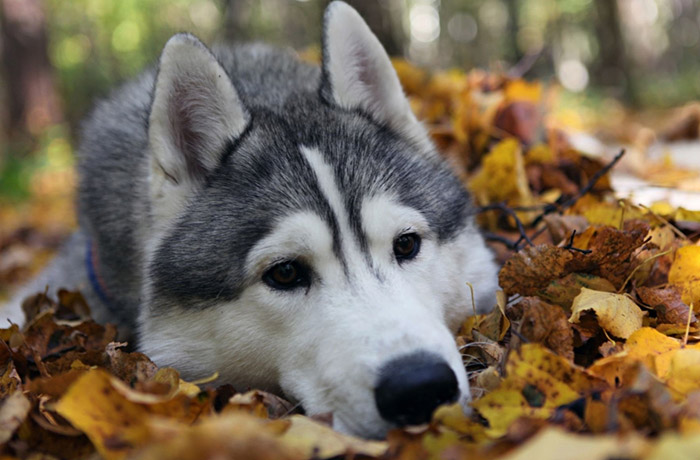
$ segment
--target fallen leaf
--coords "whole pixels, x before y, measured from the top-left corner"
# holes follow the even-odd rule
[[[648,449],[647,442],[640,435],[631,435],[623,437],[613,435],[601,436],[590,436],[570,433],[554,426],[538,433],[535,437],[511,453],[500,458],[502,460],[559,460],[563,458],[570,460],[607,460],[613,458],[637,458],[645,453]]]
[[[549,245],[541,245],[532,247],[528,247],[514,254],[504,265],[499,274],[499,285],[507,295],[519,294],[528,296],[535,295],[541,290],[546,288],[551,281],[561,278],[582,267],[579,257],[563,248]]]
[[[538,296],[545,300],[569,310],[576,296],[580,294],[582,288],[606,292],[615,292],[616,290],[612,283],[601,277],[584,273],[571,273],[562,278],[551,281],[547,287],[538,292]]]
[[[483,160],[481,170],[470,180],[470,187],[477,197],[484,197],[486,201],[480,204],[486,204],[503,201],[507,201],[512,204],[527,205],[533,202],[525,173],[523,156],[520,145],[515,139],[509,138],[496,145]]]
[[[668,275],[669,282],[681,289],[683,302],[700,307],[700,246],[685,246],[677,250]]]
[[[572,312],[569,322],[578,323],[582,312],[590,310],[594,311],[601,327],[616,337],[627,338],[642,327],[643,312],[630,298],[624,295],[598,291],[582,288],[580,293],[574,300],[571,308]]]
[[[388,446],[387,442],[365,440],[355,437],[339,433],[327,426],[300,415],[294,415],[288,419],[291,423],[280,439],[284,444],[304,453],[305,458],[317,457],[326,458],[350,455],[380,456],[387,450]]]
[[[557,407],[571,402],[603,385],[603,381],[589,375],[566,359],[555,354],[539,344],[524,344],[521,348],[512,352],[506,365],[506,377],[498,388],[471,404],[489,423],[488,434],[493,437],[501,436],[507,433],[509,426],[520,417],[530,417],[540,419],[546,419],[554,413]]]
[[[694,324],[698,321],[694,314],[690,309],[681,299],[681,295],[675,285],[664,289],[656,288],[640,287],[636,288],[637,294],[642,302],[654,309],[660,322],[665,323],[684,325],[689,322],[690,324]]]
[[[18,391],[13,393],[2,401],[0,408],[0,444],[3,444],[10,440],[15,432],[25,420],[31,407],[31,402],[20,392]]]
[[[182,423],[192,423],[207,408],[207,402],[180,394],[171,397],[138,392],[133,390],[121,381],[102,370],[96,369],[85,373],[68,389],[55,406],[57,412],[88,436],[102,456],[108,459],[122,459],[139,446],[145,445],[151,436],[148,422],[154,415],[167,416]]]
[[[153,459],[168,460],[233,459],[268,460],[301,460],[307,458],[304,452],[289,444],[279,437],[289,428],[290,422],[285,420],[276,420],[270,421],[242,413],[204,419],[201,423],[191,426],[168,419],[156,418],[147,421],[147,426],[150,436],[148,444],[138,446],[129,457],[134,460],[149,460]]]
[[[556,353],[570,360],[574,359],[573,342],[573,332],[567,320],[567,316],[561,308],[547,303],[536,297],[525,297],[519,302],[523,311],[523,316],[520,322],[520,334],[530,342],[540,343]]]

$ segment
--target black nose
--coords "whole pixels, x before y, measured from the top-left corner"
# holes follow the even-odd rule
[[[425,353],[417,353],[394,359],[382,367],[378,383],[375,388],[375,400],[380,414],[384,419],[400,426],[420,424],[430,421],[433,412],[439,405],[455,401],[459,394],[458,383],[455,375],[451,368],[440,358],[434,355]]]

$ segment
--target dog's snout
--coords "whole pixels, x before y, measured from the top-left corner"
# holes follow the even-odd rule
[[[380,376],[375,389],[375,401],[380,414],[384,419],[400,426],[425,423],[429,421],[434,411],[439,405],[455,401],[459,395],[458,383],[455,374],[445,361],[435,355],[420,353],[397,358],[384,365],[380,372]]]

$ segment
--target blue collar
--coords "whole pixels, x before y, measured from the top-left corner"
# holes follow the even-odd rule
[[[88,237],[87,241],[87,245],[85,261],[88,278],[93,289],[99,298],[111,312],[116,314],[117,312],[113,305],[111,298],[105,285],[104,281],[98,272],[97,267],[98,263],[96,250],[95,252],[94,243]]]

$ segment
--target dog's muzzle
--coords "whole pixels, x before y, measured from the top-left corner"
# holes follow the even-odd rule
[[[381,416],[386,420],[399,426],[415,425],[429,422],[434,411],[438,406],[455,401],[459,395],[458,381],[454,373],[447,363],[437,355],[421,352],[400,357],[390,361],[383,366],[380,372],[378,382],[374,390],[376,405]]]

